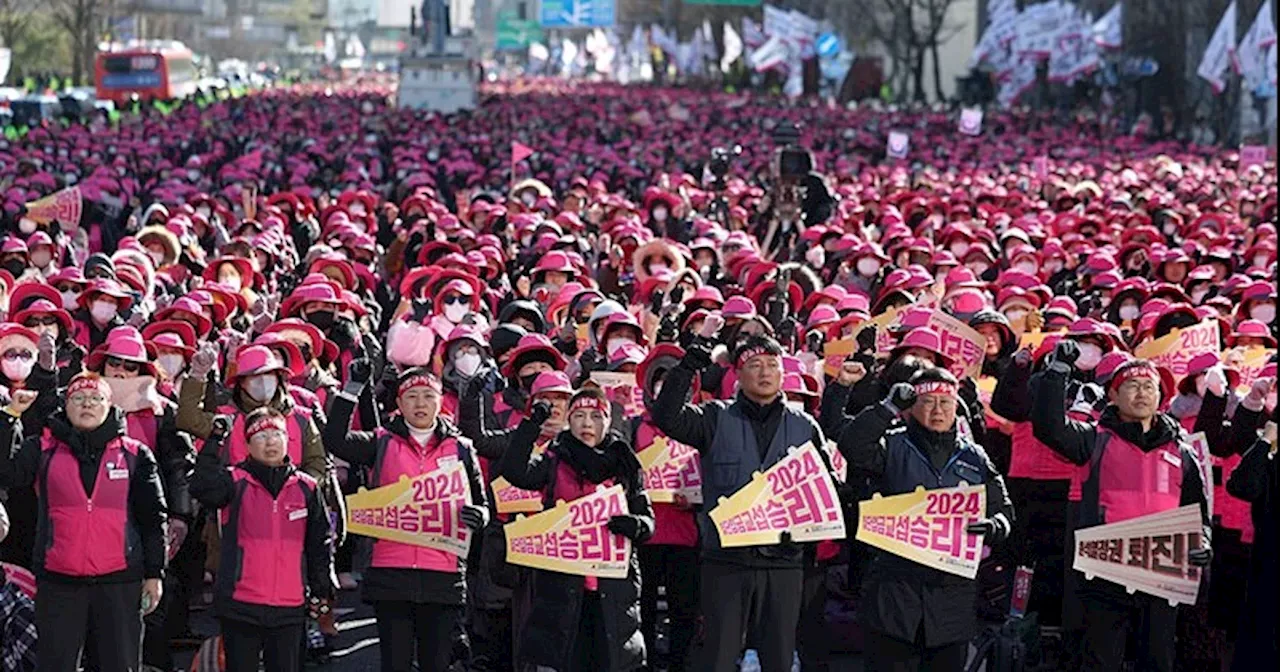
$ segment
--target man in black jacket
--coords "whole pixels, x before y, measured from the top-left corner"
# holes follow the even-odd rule
[[[132,672],[141,666],[142,616],[156,609],[162,596],[161,582],[167,559],[167,509],[155,459],[147,446],[126,436],[123,413],[110,402],[110,388],[95,374],[79,374],[67,387],[65,410],[49,420],[49,435],[28,437],[15,455],[0,449],[0,488],[20,487],[38,483],[39,512],[33,568],[38,580],[37,629],[56,636],[40,637],[37,657],[40,669],[55,672],[75,672],[88,634],[93,634],[98,666],[104,672]],[[17,396],[6,412],[19,414],[35,400],[30,394]],[[0,432],[15,432],[13,422],[4,422]]]
[[[1158,410],[1165,391],[1161,372],[1147,360],[1133,360],[1119,367],[1108,384],[1109,404],[1095,425],[1066,418],[1065,391],[1080,349],[1074,341],[1064,339],[1054,349],[1032,395],[1031,420],[1036,439],[1076,465],[1092,465],[1084,481],[1078,519],[1070,522],[1070,530],[1112,523],[1192,504],[1200,506],[1202,522],[1202,547],[1188,552],[1189,563],[1202,568],[1211,562],[1211,530],[1205,492],[1196,459],[1189,450],[1177,419]],[[1087,613],[1083,645],[1083,670],[1119,671],[1124,658],[1128,628],[1136,627],[1138,669],[1171,672],[1174,668],[1176,610],[1163,599],[1141,593],[1128,594],[1123,586],[1096,578],[1072,586]]]
[[[848,424],[838,442],[853,469],[871,478],[873,491],[889,496],[913,492],[919,485],[929,489],[957,487],[962,483],[986,485],[986,517],[968,523],[966,534],[985,535],[987,543],[1000,543],[1009,533],[1014,512],[1001,476],[982,447],[957,429],[956,412],[959,405],[959,382],[946,370],[935,368],[918,371],[909,382],[895,384],[884,401],[863,411]],[[867,572],[860,614],[866,626],[866,668],[869,672],[904,670],[960,670],[966,661],[968,641],[976,634],[976,583],[878,550]],[[898,417],[906,414],[905,427],[892,427]]]
[[[803,552],[784,531],[777,546],[724,549],[708,514],[721,497],[727,497],[750,482],[754,472],[762,472],[786,456],[788,449],[812,441],[816,447],[824,445],[823,433],[812,416],[786,408],[782,391],[781,345],[768,336],[750,336],[732,353],[741,388],[733,402],[714,400],[698,405],[688,403],[695,376],[711,364],[710,338],[723,322],[710,316],[681,363],[671,370],[654,405],[653,416],[660,429],[668,436],[701,452],[704,506],[697,514],[703,557],[701,576],[702,608],[707,624],[701,662],[693,668],[710,672],[733,671],[746,634],[756,643],[763,672],[790,671],[802,596]]]

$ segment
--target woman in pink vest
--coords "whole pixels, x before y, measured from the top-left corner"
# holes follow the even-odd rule
[[[434,472],[442,475],[429,479],[434,485],[438,478],[449,484],[447,496],[443,487],[431,498],[415,496],[414,505],[420,508],[425,526],[428,509],[439,513],[431,518],[440,522],[436,533],[470,539],[488,523],[485,489],[472,445],[439,413],[442,385],[438,377],[422,368],[408,369],[397,380],[397,412],[386,425],[369,432],[349,430],[353,412],[371,374],[371,366],[366,360],[356,360],[350,367],[348,384],[335,398],[325,436],[339,458],[372,469],[370,489],[394,484],[403,478],[415,479]],[[423,672],[446,672],[455,661],[453,640],[460,631],[467,592],[466,557],[443,550],[378,539],[373,544],[372,565],[364,576],[363,600],[372,603],[377,617],[382,671],[387,672],[411,672],[416,654],[417,668]]]
[[[268,672],[300,672],[305,618],[326,611],[333,592],[328,545],[329,529],[328,514],[319,497],[317,481],[297,469],[287,455],[289,424],[285,416],[271,407],[261,407],[249,413],[240,429],[249,454],[245,459],[228,467],[222,462],[221,445],[232,424],[224,417],[217,418],[199,456],[191,485],[192,494],[205,506],[220,510],[221,562],[214,589],[214,610],[220,620],[227,672],[257,672],[260,658]]]
[[[92,634],[98,668],[104,672],[133,672],[141,666],[142,617],[158,607],[163,592],[161,581],[166,565],[166,506],[154,456],[147,446],[127,436],[124,415],[112,405],[111,388],[97,374],[87,373],[73,378],[66,391],[65,410],[51,417],[43,434],[27,437],[18,452],[0,451],[0,489],[35,485],[40,504],[33,567],[38,580],[37,626],[43,634],[38,643],[38,669],[54,672],[76,672],[87,637]],[[35,394],[17,394],[5,412],[18,415],[34,401]],[[4,429],[11,433],[14,426],[6,421]]]
[[[528,608],[515,623],[517,665],[545,666],[560,672],[629,672],[644,666],[646,657],[639,616],[640,575],[638,558],[633,549],[628,558],[629,571],[625,579],[611,579],[534,569],[527,570],[518,589],[527,599]],[[544,505],[549,508],[557,501],[571,502],[596,492],[598,486],[624,486],[627,506],[601,521],[601,534],[622,536],[635,544],[644,544],[654,533],[654,520],[638,460],[625,438],[608,432],[611,405],[598,387],[577,391],[568,404],[569,429],[560,433],[542,455],[534,455],[534,445],[544,423],[552,417],[552,406],[546,401],[535,402],[528,418],[520,423],[500,464],[500,473],[518,488],[544,492]]]

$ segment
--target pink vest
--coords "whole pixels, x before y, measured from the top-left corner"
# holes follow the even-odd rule
[[[1182,479],[1182,458],[1178,443],[1172,442],[1145,453],[1134,445],[1105,429],[1099,429],[1099,441],[1104,442],[1101,456],[1095,455],[1093,459],[1099,462],[1097,470],[1099,511],[1108,524],[1177,508],[1181,499]]]
[[[698,546],[698,531],[693,511],[685,510],[668,503],[654,503],[655,530],[652,538],[646,543],[656,545],[667,545],[693,547]],[[651,446],[656,438],[664,434],[648,419],[647,415],[638,425],[634,442],[634,449],[639,452]]]
[[[312,477],[295,470],[274,500],[266,488],[244,470],[234,466],[229,468],[237,487],[237,499],[220,513],[224,539],[228,536],[227,525],[232,524],[231,515],[236,514],[234,533],[239,561],[239,573],[232,595],[233,599],[242,603],[280,607],[300,607],[304,604],[306,563],[304,557],[308,513],[307,504],[307,489],[314,491],[318,485]]]
[[[43,484],[37,484],[37,491],[45,497],[44,506],[47,512],[48,546],[43,560],[46,571],[77,577],[101,576],[122,571],[128,568],[126,532],[129,524],[129,490],[131,478],[141,443],[126,437],[119,437],[109,442],[101,458],[92,498],[86,494],[82,481],[79,463],[68,446],[46,432],[42,442],[43,459],[47,466],[43,471]]]
[[[1036,439],[1029,421],[1015,423],[1012,436],[1012,454],[1009,474],[1010,478],[1025,478],[1035,480],[1070,480],[1077,467]]]
[[[90,329],[86,323],[73,318],[73,324],[72,337],[75,343],[87,351],[90,349],[91,341]]]
[[[373,488],[383,484],[397,483],[401,476],[412,478],[439,468],[441,459],[459,459],[459,446],[456,439],[450,438],[441,441],[432,437],[427,446],[420,446],[411,438],[402,438],[383,429],[378,429],[378,455],[375,462]],[[456,555],[439,550],[380,539],[374,541],[372,560],[373,567],[419,569],[450,573],[458,573],[458,559]],[[456,510],[441,516],[455,525],[461,524]]]
[[[154,451],[157,445],[158,418],[151,409],[144,409],[126,414],[126,423],[128,435],[140,441]]]
[[[322,403],[316,393],[301,386],[289,383],[287,387],[290,394],[297,407],[304,408],[310,410],[312,409],[323,408]]]
[[[554,487],[551,502],[560,501],[571,502],[595,492],[598,485],[590,483],[580,478],[572,468],[557,459]],[[584,579],[584,588],[588,591],[598,591],[598,577],[587,575]],[[611,478],[600,484],[606,487],[611,487],[615,484]]]
[[[1075,467],[1071,474],[1068,500],[1071,502],[1079,502],[1082,498],[1082,485],[1084,480],[1088,478],[1090,472],[1090,468],[1087,464],[1083,466]],[[1067,417],[1074,420],[1085,422],[1096,422],[1101,413],[1096,413],[1088,414],[1075,411],[1068,411]]]
[[[228,465],[238,464],[248,457],[247,439],[244,435],[244,426],[245,414],[239,411],[236,407],[228,405],[219,408],[218,413],[226,415],[232,415],[234,419],[230,434],[223,448],[223,454]],[[301,467],[303,456],[303,447],[302,438],[304,421],[310,419],[310,411],[296,405],[287,418],[289,428],[287,446],[287,453],[292,464]]]
[[[1254,529],[1252,522],[1250,504],[1231,495],[1227,492],[1225,484],[1243,459],[1240,455],[1233,455],[1225,458],[1213,457],[1213,465],[1220,467],[1221,477],[1221,484],[1214,484],[1214,511],[1220,518],[1220,523],[1225,528],[1241,531],[1241,540],[1245,543],[1252,543],[1254,539]]]

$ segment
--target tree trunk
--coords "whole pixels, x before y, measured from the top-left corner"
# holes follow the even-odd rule
[[[925,49],[919,48],[914,51],[912,64],[913,94],[913,100],[917,102],[925,102],[926,98],[923,81]]]
[[[941,75],[939,51],[937,36],[936,35],[931,39],[930,48],[933,64],[932,70],[933,74],[936,100],[940,102],[945,101],[945,96],[941,80]]]

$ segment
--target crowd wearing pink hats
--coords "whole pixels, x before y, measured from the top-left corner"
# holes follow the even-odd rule
[[[305,647],[320,656],[338,637],[334,599],[355,589],[376,614],[382,670],[560,670],[731,670],[748,648],[766,672],[829,669],[847,648],[840,624],[854,622],[868,669],[959,669],[982,621],[1003,621],[1019,568],[1034,569],[1024,610],[1061,633],[1062,647],[1040,646],[1053,669],[1117,670],[1129,660],[1142,669],[1240,668],[1276,656],[1275,407],[1277,192],[1274,164],[1242,166],[1237,152],[1126,133],[1087,114],[1065,119],[1021,109],[988,111],[979,137],[956,132],[957,113],[927,109],[849,109],[749,95],[532,80],[488,86],[476,111],[447,117],[395,109],[377,85],[292,89],[81,124],[37,126],[19,140],[0,140],[0,382],[2,386],[0,480],[9,521],[0,559],[36,577],[28,592],[0,584],[0,629],[24,612],[42,635],[29,649],[0,648],[15,670],[87,667],[174,669],[174,646],[192,639],[188,610],[213,606],[228,669],[300,670]],[[847,539],[722,549],[708,515],[715,502],[808,441],[822,447],[851,527]],[[1198,603],[1178,607],[1073,570],[1072,532],[1194,504],[1204,508],[1203,539],[1186,561],[1207,570]],[[852,539],[859,503],[877,492],[954,487],[952,480],[988,485],[987,515],[966,527],[990,549],[975,578],[960,579]],[[626,578],[572,575],[507,563],[503,528],[516,516],[592,495],[597,485],[623,485],[625,507],[607,520],[608,534],[629,540]],[[424,475],[460,463],[470,499],[453,513],[472,534],[469,554],[347,533],[346,495]],[[637,455],[657,445],[698,454],[704,498],[651,496]],[[793,124],[811,164],[806,175],[780,175],[773,135]],[[711,146],[740,144],[744,152],[721,180],[706,170]],[[68,529],[106,529],[80,563]],[[908,159],[884,156],[889,130],[912,135]],[[909,449],[924,459],[895,472],[896,456]],[[513,141],[535,150],[513,165]]]

